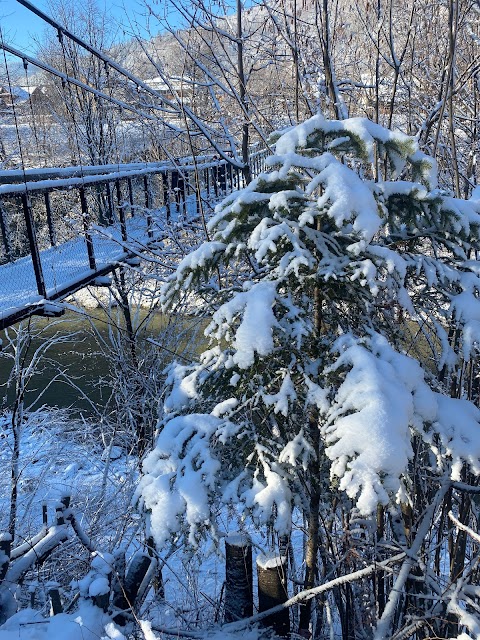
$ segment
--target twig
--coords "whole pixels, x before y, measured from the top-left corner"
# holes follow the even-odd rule
[[[449,511],[448,514],[449,519],[454,523],[457,528],[466,532],[471,538],[480,543],[480,535],[475,532],[469,527],[462,523],[455,517],[451,511]]]

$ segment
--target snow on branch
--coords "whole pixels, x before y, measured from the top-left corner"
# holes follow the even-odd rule
[[[174,534],[180,534],[184,520],[189,530],[188,541],[195,547],[201,529],[208,526],[211,521],[211,495],[219,486],[219,476],[222,465],[221,456],[222,447],[218,445],[217,450],[212,445],[216,443],[220,445],[239,432],[240,426],[212,415],[204,414],[193,414],[184,416],[178,416],[168,421],[159,437],[155,448],[146,458],[143,465],[144,475],[137,493],[149,515],[150,532],[159,548]]]
[[[228,302],[223,305],[213,314],[212,321],[205,331],[205,335],[210,336],[217,330],[216,338],[221,338],[224,323],[230,325],[237,314],[242,313],[241,320],[235,334],[232,344],[234,353],[231,359],[232,366],[237,365],[244,370],[253,364],[256,353],[261,356],[268,356],[272,351],[274,346],[273,335],[273,329],[279,325],[272,310],[276,296],[276,286],[274,282],[261,282],[251,286],[245,291],[239,293]]]
[[[352,499],[356,498],[357,506],[363,514],[373,513],[379,503],[386,505],[392,497],[400,494],[402,477],[412,456],[410,428],[436,416],[435,397],[424,381],[423,372],[415,361],[395,352],[381,336],[375,335],[363,344],[350,335],[339,339],[335,347],[341,354],[329,371],[339,373],[341,369],[347,370],[338,389],[322,430],[327,445],[326,454],[332,462],[331,475],[340,478],[340,487]]]
[[[330,375],[339,375],[341,381],[321,431],[327,444],[326,453],[332,462],[331,475],[340,478],[340,489],[353,499],[361,512],[367,514],[374,513],[378,503],[386,505],[393,499],[399,501],[406,499],[401,478],[408,473],[408,464],[412,457],[411,437],[418,433],[437,455],[439,473],[447,470],[452,480],[459,480],[464,463],[468,464],[474,474],[480,473],[480,410],[470,401],[447,397],[432,390],[426,381],[424,371],[414,359],[397,352],[379,334],[373,334],[369,339],[358,340],[351,335],[340,337],[334,348],[341,354],[329,370]]]

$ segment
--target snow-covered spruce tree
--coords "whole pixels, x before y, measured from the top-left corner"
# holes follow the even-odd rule
[[[391,625],[431,624],[462,609],[448,609],[450,593],[429,537],[435,534],[444,553],[439,513],[447,514],[445,497],[460,487],[465,470],[480,472],[480,411],[467,400],[453,398],[441,385],[446,373],[474,356],[480,336],[479,265],[472,259],[479,247],[480,199],[478,191],[470,201],[457,200],[436,189],[434,162],[418,150],[415,140],[361,118],[329,122],[319,115],[276,136],[276,154],[266,161],[271,170],[222,202],[210,223],[211,239],[185,258],[163,289],[163,303],[168,309],[186,293],[197,299],[200,311],[210,317],[206,333],[212,344],[192,366],[172,364],[157,446],[145,460],[140,495],[148,514],[151,533],[160,549],[172,535],[194,545],[205,532],[215,535],[221,506],[231,504],[281,535],[290,533],[294,508],[303,513],[307,524],[305,589],[313,586],[317,575],[338,576],[339,568],[365,567],[370,549],[352,565],[333,557],[332,523],[338,504],[374,524],[379,519],[376,541],[390,536],[390,553],[382,556],[394,571],[362,586],[372,590],[377,607],[359,597],[349,612],[346,591],[336,590],[335,602],[340,618],[348,616],[369,635],[390,638]],[[403,597],[413,570],[426,598]],[[406,355],[415,332],[423,334],[424,348],[419,359]],[[309,607],[304,607],[299,626],[308,627]],[[317,568],[320,539],[322,566]],[[463,566],[459,575],[468,582]]]

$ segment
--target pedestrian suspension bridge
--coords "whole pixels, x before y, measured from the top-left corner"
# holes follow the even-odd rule
[[[111,281],[107,275],[121,265],[135,265],[146,251],[158,250],[165,235],[166,225],[193,222],[213,209],[216,202],[233,190],[244,186],[246,177],[260,173],[266,152],[251,153],[246,173],[230,136],[220,138],[217,131],[202,123],[187,103],[173,101],[121,66],[104,53],[78,37],[26,0],[15,0],[54,29],[61,54],[56,67],[19,50],[6,41],[0,25],[0,49],[3,53],[3,72],[11,97],[0,110],[0,122],[6,131],[15,131],[16,149],[7,165],[19,168],[0,171],[0,330],[34,314],[53,316],[62,312],[61,300],[88,285],[105,286]],[[78,165],[59,168],[48,167],[46,154],[38,164],[27,159],[32,140],[39,146],[38,115],[57,126],[42,103],[35,102],[29,84],[29,71],[33,68],[42,71],[55,83],[70,114],[70,154],[78,159]],[[111,163],[91,166],[86,162],[88,147],[81,148],[80,140],[86,132],[85,125],[75,113],[74,95],[81,100],[94,99],[94,107],[108,108],[108,122],[104,129],[114,141]],[[120,151],[116,136],[123,135],[127,111],[130,119],[142,126],[162,127],[170,136],[156,138],[155,143],[169,161],[148,162],[148,153],[133,155],[135,161],[126,163],[120,160],[127,155]],[[69,56],[73,46],[79,60],[86,56],[92,57],[106,73],[106,86],[113,83],[115,73],[121,90],[118,94],[87,82],[67,57],[67,41]],[[189,142],[202,139],[203,154],[174,160],[169,140],[181,138],[182,130]],[[31,97],[19,105],[9,69],[13,60],[22,61],[25,74],[24,86]],[[32,134],[26,143],[23,131],[28,128]]]
[[[58,302],[87,285],[109,285],[108,273],[123,264],[136,264],[143,253],[156,248],[164,238],[165,225],[197,221],[201,212],[207,210],[225,194],[244,185],[241,171],[226,162],[201,158],[194,164],[171,165],[158,163],[72,167],[67,168],[0,172],[0,329],[4,328],[32,314],[55,315],[60,309]],[[252,165],[258,167],[263,156],[259,155]]]

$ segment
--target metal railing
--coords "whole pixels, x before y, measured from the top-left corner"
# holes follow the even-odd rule
[[[175,165],[164,163],[139,163],[59,168],[34,169],[0,172],[0,266],[5,278],[15,281],[16,294],[2,295],[2,285],[0,281],[0,329],[34,312],[41,312],[44,302],[60,300],[113,270],[117,265],[133,256],[132,242],[147,248],[157,240],[159,228],[156,223],[160,218],[166,224],[179,220],[194,220],[205,207],[211,207],[224,195],[245,185],[241,170],[225,161],[205,157]],[[263,169],[266,152],[256,152],[252,157],[252,174],[256,175]]]

